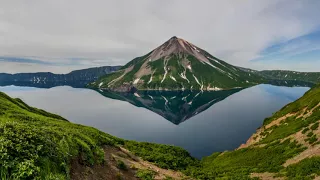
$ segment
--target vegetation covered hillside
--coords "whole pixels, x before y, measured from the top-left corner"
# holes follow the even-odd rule
[[[249,177],[253,178],[270,179],[277,177],[292,179],[312,179],[320,176],[320,130],[319,126],[320,118],[320,84],[310,90],[302,97],[296,101],[287,105],[277,112],[271,117],[265,119],[264,124],[248,141],[237,150],[229,152],[217,153],[205,158],[201,162],[201,168],[190,168],[190,172],[193,176],[205,179],[210,179],[226,177],[232,179],[245,179]]]
[[[125,177],[125,179],[143,179],[152,178],[156,176],[163,177],[184,177],[178,173],[161,169],[141,160],[120,147],[124,145],[130,147],[134,144],[138,145],[138,142],[126,141],[112,136],[97,130],[93,128],[71,123],[59,116],[29,106],[19,99],[14,99],[0,92],[0,179],[4,180],[27,179],[62,179],[91,179],[113,179]],[[173,146],[157,145],[153,144],[154,148],[160,151],[163,158],[158,158],[157,163],[164,164],[168,167],[176,170],[178,166],[186,166],[195,161],[185,150]],[[177,152],[175,155],[170,152]]]
[[[70,123],[61,117],[35,108],[30,107],[24,103],[19,99],[13,99],[0,92],[0,173],[1,179],[67,179],[71,167],[69,165],[71,158],[81,155],[81,158],[88,164],[92,164],[101,162],[103,152],[102,145],[113,145],[124,142],[121,140],[96,130],[96,129]]]
[[[263,179],[309,179],[320,178],[320,130],[319,126],[320,118],[320,84],[310,90],[302,97],[296,101],[289,104],[277,112],[271,117],[265,119],[264,124],[248,141],[236,150],[227,152],[218,152],[214,153],[210,156],[204,158],[199,162],[193,162],[181,169],[186,174],[192,176],[197,179]],[[152,149],[153,145],[151,143],[148,148],[129,148],[134,152],[138,154],[142,157],[151,161],[157,161],[158,158],[153,156],[152,151],[144,151],[144,149]]]
[[[76,70],[66,74],[56,74],[48,72],[28,73],[20,73],[14,74],[0,73],[0,83],[9,82],[32,82],[35,84],[43,83],[64,82],[73,82],[77,81],[77,82],[81,81],[90,82],[95,80],[102,76],[116,71],[122,67],[120,66],[103,66],[101,67],[97,67],[78,70]]]

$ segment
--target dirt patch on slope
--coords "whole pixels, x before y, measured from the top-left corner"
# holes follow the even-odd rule
[[[83,164],[80,158],[76,159],[72,161],[71,166],[70,176],[72,180],[115,180],[119,179],[124,180],[136,180],[140,179],[135,176],[139,169],[146,169],[152,171],[156,174],[154,179],[160,180],[169,177],[179,180],[180,179],[187,179],[185,175],[180,172],[173,171],[160,168],[149,162],[143,160],[135,156],[125,149],[120,147],[115,147],[107,146],[104,148],[105,162],[104,164],[90,166]],[[126,169],[119,169],[118,164],[119,160],[125,164]]]
[[[106,146],[104,149],[105,157],[105,163],[98,165],[89,166],[82,163],[80,159],[76,159],[72,161],[70,175],[72,180],[115,180],[120,179],[127,180],[131,180],[139,179],[135,177],[136,170],[129,169],[125,171],[126,170],[122,170],[118,169],[117,164],[117,160],[113,159],[112,154],[119,152],[119,149],[115,147]]]
[[[145,61],[142,65],[138,71],[135,75],[135,78],[139,79],[143,76],[150,75],[152,72],[152,70],[150,66],[148,66],[148,61]]]
[[[257,143],[265,137],[261,135],[261,133],[275,125],[279,125],[281,122],[285,120],[289,117],[296,115],[297,114],[291,113],[288,114],[279,118],[275,120],[274,120],[268,124],[257,129],[256,133],[255,133],[249,138],[245,144],[241,144],[238,148],[239,149],[246,148],[252,145]]]
[[[307,149],[298,155],[286,161],[283,165],[285,167],[289,166],[289,165],[297,163],[304,159],[309,158],[315,156],[320,156],[320,145],[319,144],[312,147]]]
[[[250,137],[246,142],[245,144],[241,144],[237,149],[247,148],[248,147],[258,142],[263,138],[260,134],[264,131],[264,127],[259,127],[261,128],[257,129],[256,133],[255,133],[252,135]]]
[[[319,107],[320,105],[320,103],[314,107],[305,114],[304,115],[303,117],[306,118],[310,116],[311,116],[315,109]]]
[[[279,118],[275,120],[274,120],[265,126],[265,129],[267,129],[275,125],[280,125],[281,122],[285,120],[289,117],[291,117],[297,114],[295,113],[290,113],[286,115]]]
[[[129,72],[135,67],[133,65],[125,69],[124,73],[120,76],[118,78],[114,79],[108,83],[108,88],[110,86],[121,79]]]
[[[274,176],[277,174],[273,173],[270,173],[267,172],[263,173],[251,173],[250,177],[253,178],[258,178],[262,180],[283,180],[286,178],[282,177],[278,177]]]
[[[296,156],[292,158],[287,160],[283,165],[285,167],[289,166],[289,165],[297,163],[306,158],[309,158],[315,156],[320,156],[320,144],[312,145],[305,141],[307,139],[307,135],[306,134],[302,134],[302,132],[301,131],[293,135],[291,135],[291,138],[297,140],[299,144],[301,144],[309,148],[307,149]],[[316,135],[318,140],[319,140],[320,134],[320,127],[312,132]]]
[[[264,126],[257,129],[256,133],[255,133],[249,138],[245,144],[240,145],[238,149],[245,148],[257,143],[264,138],[261,134],[264,131],[276,125],[280,125],[282,121],[283,121],[290,117],[297,115],[299,115],[295,118],[298,119],[302,117],[304,119],[310,116],[314,111],[314,110],[320,106],[320,102],[319,104],[312,108],[311,110],[307,110],[307,107],[302,110],[302,111],[295,113],[290,113],[275,120]],[[297,134],[293,135],[295,139],[297,138],[298,142],[301,138],[305,136],[300,132],[300,134]],[[301,144],[306,145],[302,139],[300,142]]]
[[[121,151],[129,156],[131,158],[120,157],[122,156],[115,157],[125,162],[132,167],[134,167],[138,169],[147,169],[153,171],[157,173],[154,179],[165,179],[166,177],[170,177],[178,180],[179,179],[186,179],[186,176],[180,172],[160,168],[153,164],[147,161],[145,161],[133,155],[127,150],[123,148],[121,148]]]

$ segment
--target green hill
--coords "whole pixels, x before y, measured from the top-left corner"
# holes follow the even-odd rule
[[[123,140],[97,130],[97,129],[71,123],[59,116],[46,112],[42,110],[30,107],[19,99],[14,99],[0,92],[0,179],[5,180],[32,179],[53,179],[51,180],[75,179],[76,175],[80,173],[80,179],[87,175],[88,167],[91,174],[102,173],[101,177],[107,173],[107,177],[112,179],[119,176],[128,176],[134,179],[137,167],[120,173],[121,168],[130,167],[130,162],[138,163],[135,157],[133,161],[128,158],[122,159],[124,152],[118,147],[122,146],[133,147],[142,146],[144,143]],[[163,165],[165,160],[165,166],[172,169],[180,169],[195,161],[185,150],[172,146],[151,144],[155,151],[161,152],[161,156],[166,156],[156,162]],[[119,169],[114,172],[110,174],[110,169]],[[109,151],[113,149],[115,153],[110,155]],[[82,172],[79,166],[84,168],[86,171]],[[116,167],[111,167],[110,161]],[[126,153],[129,158],[133,155]],[[146,175],[144,170],[141,176]],[[122,163],[121,159],[127,163]],[[118,158],[117,154],[121,154]]]
[[[102,145],[113,145],[123,143],[123,140],[114,137],[96,130],[96,129],[71,123],[59,116],[34,108],[28,106],[19,99],[13,99],[0,92],[0,171],[1,179],[64,179],[68,177],[70,168],[69,163],[72,158],[81,154],[84,161],[89,164],[98,163],[101,159]]]

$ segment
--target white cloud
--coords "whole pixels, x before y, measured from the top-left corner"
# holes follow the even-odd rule
[[[240,1],[236,0],[205,0],[201,1],[181,0],[165,0],[161,1],[143,0],[132,1],[116,0],[94,0],[90,1],[84,0],[32,0],[24,1],[14,0],[10,1],[0,0],[0,56],[44,57],[42,60],[61,63],[70,58],[82,58],[76,62],[85,66],[113,65],[124,64],[135,57],[143,55],[175,35],[185,39],[199,46],[216,56],[232,64],[251,67],[253,65],[249,61],[258,56],[261,51],[274,43],[286,41],[304,35],[313,31],[320,26],[320,10],[320,1],[314,0],[263,0],[259,1],[253,0]],[[10,70],[1,64],[0,71],[17,71],[18,67],[12,66]],[[27,67],[19,66],[19,70],[30,71],[36,71]],[[80,65],[74,65],[70,67],[64,67],[65,71]],[[51,67],[53,72],[59,68]]]

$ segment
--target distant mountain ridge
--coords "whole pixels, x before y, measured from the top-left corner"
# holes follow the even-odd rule
[[[113,90],[114,91],[129,91],[133,89],[144,90],[221,90],[252,86],[264,82],[266,79],[259,75],[244,71],[237,67],[229,64],[211,55],[204,50],[183,39],[174,36],[157,48],[145,55],[134,59],[128,63],[118,71],[102,77],[97,80],[96,82],[89,84],[89,87],[96,88]]]
[[[320,72],[300,72],[296,71],[280,70],[265,70],[256,72],[266,78],[270,79],[285,80],[296,80],[315,83],[320,83]]]
[[[46,84],[51,83],[58,84],[80,82],[85,82],[82,84],[85,84],[93,81],[104,75],[108,74],[112,72],[116,71],[122,67],[120,66],[105,66],[101,67],[97,67],[79,70],[76,70],[66,74],[56,74],[49,72],[27,73],[20,73],[14,74],[0,73],[0,84],[9,84],[13,82],[16,82],[22,84],[28,83],[39,84]]]
[[[269,80],[276,80],[291,81],[295,81],[306,82],[315,84],[320,83],[320,72],[304,72],[285,70],[262,70],[260,71],[247,68],[239,67],[237,67],[244,71],[256,74],[261,76]]]

